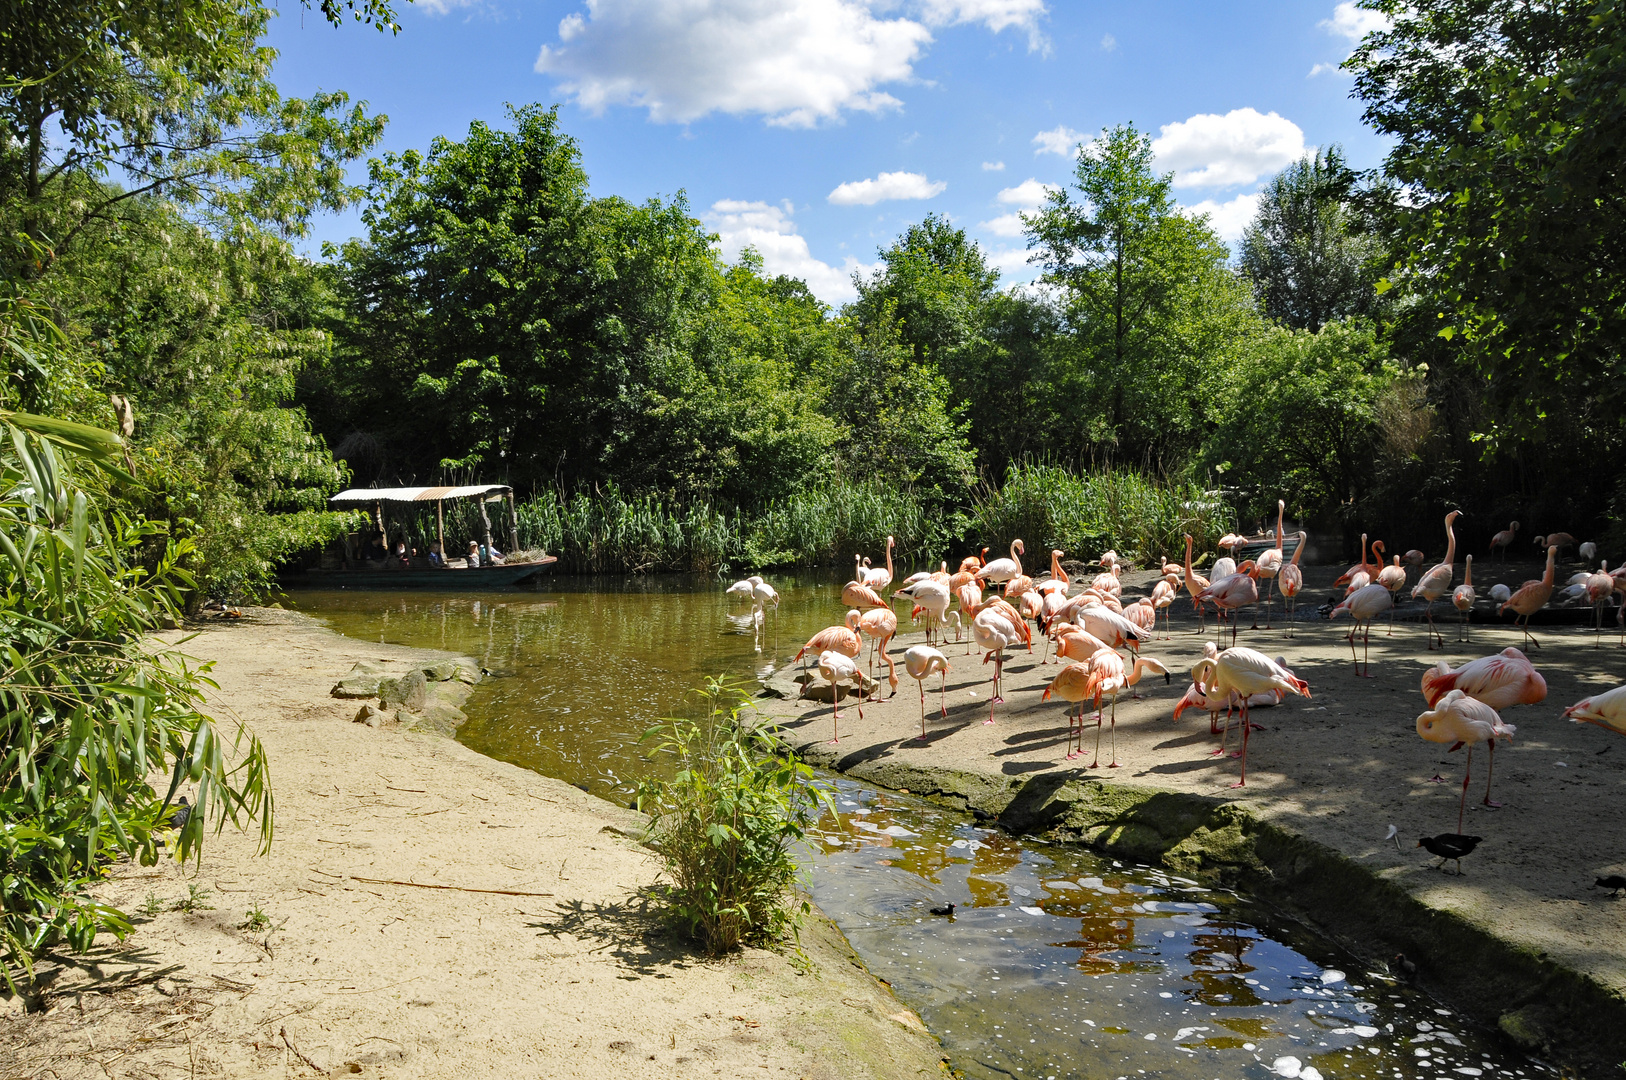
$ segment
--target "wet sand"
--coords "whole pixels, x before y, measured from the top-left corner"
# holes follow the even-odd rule
[[[1255,818],[1337,853],[1436,912],[1460,917],[1518,952],[1581,974],[1618,1006],[1626,993],[1626,904],[1591,886],[1597,876],[1626,873],[1626,739],[1561,717],[1563,707],[1626,680],[1626,652],[1607,631],[1597,650],[1590,627],[1538,625],[1532,658],[1550,686],[1544,703],[1504,711],[1517,735],[1496,752],[1494,797],[1506,804],[1496,811],[1480,806],[1489,762],[1482,746],[1474,755],[1464,832],[1485,838],[1456,877],[1415,845],[1419,836],[1456,831],[1466,753],[1422,741],[1415,732],[1422,672],[1442,658],[1455,665],[1520,643],[1520,633],[1504,625],[1473,624],[1469,645],[1456,642],[1455,610],[1436,605],[1446,648],[1430,653],[1418,623],[1378,624],[1371,637],[1371,679],[1356,677],[1345,636],[1350,624],[1314,618],[1340,568],[1309,567],[1292,638],[1277,615],[1274,630],[1249,631],[1245,612],[1238,643],[1280,657],[1311,686],[1313,697],[1254,711],[1246,786],[1238,789],[1239,761],[1217,756],[1207,714],[1191,709],[1176,724],[1170,717],[1213,630],[1199,635],[1188,596],[1175,601],[1172,636],[1158,635],[1142,652],[1163,659],[1175,673],[1171,685],[1152,677],[1117,705],[1116,768],[1110,768],[1110,735],[1102,735],[1099,767],[1091,768],[1096,731],[1087,729],[1084,757],[1065,761],[1067,703],[1039,697],[1059,667],[1041,663],[1045,643],[1037,635],[1033,653],[1014,652],[1005,665],[1005,699],[988,725],[991,665],[964,642],[942,646],[950,661],[947,720],[937,712],[937,677],[927,681],[927,742],[921,744],[919,692],[901,668],[902,651],[924,635],[906,626],[893,644],[901,682],[895,698],[842,706],[839,744],[831,745],[832,707],[805,701],[762,702],[815,761],[876,781],[913,775],[926,788],[943,776],[943,793],[982,789],[996,808],[1014,792],[1094,780],[1116,788],[1169,790],[1239,807]],[[1481,566],[1474,577],[1482,598],[1496,579],[1519,584],[1531,569]],[[1149,591],[1152,575],[1126,577],[1125,601]],[[1384,838],[1391,823],[1399,828],[1400,849]],[[1498,1002],[1481,1002],[1480,1014],[1496,1018]],[[1402,619],[1422,608],[1408,603],[1399,610]]]
[[[136,932],[123,946],[109,942],[70,967],[46,963],[48,1011],[22,1015],[14,1003],[0,1018],[0,1075],[69,1077],[353,1075],[403,1077],[923,1077],[940,1075],[940,1049],[915,1016],[863,968],[835,927],[815,912],[796,947],[710,960],[663,926],[640,894],[657,879],[658,863],[637,841],[642,818],[558,781],[477,754],[447,739],[351,722],[361,702],[333,699],[329,687],[360,658],[407,668],[444,655],[341,638],[303,615],[253,610],[242,622],[212,626],[184,645],[190,655],[215,660],[217,716],[241,718],[261,737],[269,755],[277,803],[275,843],[269,856],[256,856],[254,837],[228,832],[207,842],[201,867],[119,865],[100,894],[135,915],[149,896],[167,906],[196,886],[209,892],[197,911],[138,916]],[[270,925],[244,929],[250,909],[262,910]]]

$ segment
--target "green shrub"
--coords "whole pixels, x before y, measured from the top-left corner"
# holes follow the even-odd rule
[[[774,941],[796,925],[799,915],[785,900],[799,873],[791,853],[823,808],[834,809],[829,790],[814,780],[812,769],[777,744],[770,730],[745,726],[741,719],[751,700],[745,691],[721,678],[708,680],[702,693],[706,708],[700,720],[668,719],[647,731],[643,739],[674,760],[675,772],[671,779],[647,779],[639,786],[638,807],[650,815],[650,833],[672,879],[664,894],[672,912],[712,954],[729,952],[743,943]],[[799,913],[810,910],[803,900]]]

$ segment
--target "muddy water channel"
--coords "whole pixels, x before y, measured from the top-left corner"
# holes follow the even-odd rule
[[[1372,971],[1329,943],[1235,895],[1080,849],[1007,835],[919,799],[835,777],[840,815],[821,821],[808,854],[814,900],[839,924],[861,956],[940,1037],[954,1067],[969,1077],[1190,1077],[1387,1078],[1532,1077],[1557,1075],[1381,971]],[[774,671],[839,607],[839,581],[778,577],[783,602],[759,629],[712,579],[550,580],[543,591],[472,594],[297,592],[296,605],[351,637],[468,653],[496,674],[470,700],[460,742],[625,803],[646,768],[636,741],[653,720],[688,709],[691,692],[706,675],[728,674],[745,683]],[[952,917],[929,913],[952,902]]]

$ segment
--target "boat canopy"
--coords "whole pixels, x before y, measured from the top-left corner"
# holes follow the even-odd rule
[[[509,495],[513,489],[508,485],[467,485],[453,486],[348,489],[330,498],[330,504],[409,503],[431,502],[453,498],[481,497],[493,495]]]

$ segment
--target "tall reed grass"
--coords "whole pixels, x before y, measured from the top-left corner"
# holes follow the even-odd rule
[[[1092,558],[1110,549],[1144,566],[1160,555],[1176,555],[1183,550],[1183,534],[1191,533],[1199,550],[1212,550],[1222,534],[1232,528],[1236,517],[1219,493],[1189,482],[1159,480],[1133,471],[1109,469],[1079,475],[1058,466],[1028,463],[1011,466],[1001,486],[986,486],[976,494],[969,516],[969,533],[984,543],[1003,546],[1019,536],[1035,556],[1056,547],[1075,557]]]
[[[518,549],[543,549],[559,558],[559,571],[580,574],[710,572],[781,567],[850,566],[855,552],[882,563],[887,535],[895,537],[894,559],[901,570],[932,566],[985,544],[1002,549],[1018,536],[1037,554],[1058,546],[1074,557],[1092,558],[1109,548],[1144,564],[1158,554],[1177,554],[1187,531],[1208,551],[1235,520],[1219,494],[1189,483],[1158,480],[1125,470],[1077,474],[1053,465],[1024,465],[1011,468],[1003,484],[976,491],[969,512],[940,506],[913,492],[873,480],[830,482],[753,509],[725,507],[703,501],[681,503],[653,494],[629,494],[612,485],[575,493],[544,492],[518,505]],[[448,549],[454,556],[481,533],[477,506],[467,502],[445,506]],[[509,537],[506,505],[490,504],[493,532],[500,549]],[[416,521],[425,551],[435,532],[432,512]]]

